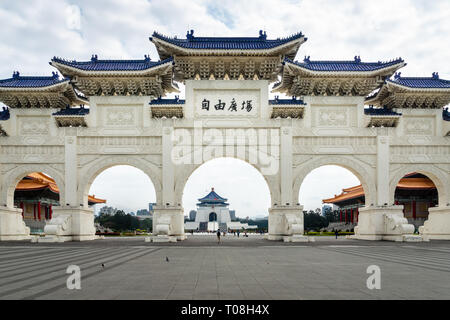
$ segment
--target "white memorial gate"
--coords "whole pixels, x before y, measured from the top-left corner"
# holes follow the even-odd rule
[[[18,182],[30,172],[45,172],[55,179],[60,190],[60,206],[53,209],[53,219],[44,227],[48,241],[95,240],[94,215],[88,204],[88,191],[95,178],[104,170],[115,165],[130,165],[140,169],[150,177],[155,187],[157,199],[153,225],[155,240],[184,240],[184,218],[181,203],[184,186],[194,170],[210,159],[221,157],[235,157],[251,163],[264,176],[271,194],[268,240],[303,241],[303,206],[297,202],[300,185],[310,171],[324,165],[337,165],[348,169],[359,178],[365,193],[365,207],[360,210],[355,239],[411,241],[414,229],[403,216],[402,206],[394,205],[394,194],[398,181],[410,172],[422,173],[433,181],[438,190],[439,206],[429,209],[429,217],[420,231],[422,239],[450,239],[450,119],[443,107],[450,102],[450,82],[439,78],[437,72],[428,78],[406,78],[395,72],[406,64],[403,60],[367,63],[356,57],[349,61],[314,61],[307,57],[302,61],[294,61],[297,52],[306,39],[301,33],[282,39],[268,40],[264,31],[251,38],[216,38],[196,37],[191,30],[184,39],[166,37],[155,32],[151,40],[157,48],[161,60],[103,60],[94,55],[90,61],[71,61],[54,57],[50,63],[61,73],[46,77],[27,77],[15,72],[12,78],[0,81],[0,100],[8,106],[0,114],[0,240],[30,239],[30,230],[24,224],[20,209],[14,207],[14,190]],[[185,84],[185,100],[159,98],[169,93],[179,91],[176,82]],[[284,93],[295,98],[269,100],[269,86],[275,82],[273,92]],[[77,107],[88,103],[89,108]],[[370,104],[376,108],[364,108]]]

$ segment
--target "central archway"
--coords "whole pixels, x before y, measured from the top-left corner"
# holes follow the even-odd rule
[[[177,180],[177,188],[181,189],[181,202],[186,216],[192,211],[198,211],[197,218],[194,223],[200,223],[217,221],[220,228],[225,228],[226,223],[229,230],[233,220],[244,220],[251,217],[254,218],[267,219],[272,202],[271,181],[265,176],[254,166],[243,160],[226,157],[222,157],[210,160],[200,165],[191,168],[185,178]],[[222,203],[216,205],[212,204],[207,210],[209,210],[205,216],[205,206],[199,204],[200,199],[206,197],[209,193],[217,194]]]

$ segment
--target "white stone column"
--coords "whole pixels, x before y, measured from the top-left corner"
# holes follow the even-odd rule
[[[65,136],[65,194],[63,198],[65,203],[60,203],[60,207],[69,206],[73,207],[82,205],[78,203],[77,194],[78,177],[77,172],[77,137],[74,135]],[[70,127],[67,131],[72,131]]]
[[[164,242],[181,240],[185,240],[184,227],[184,217],[183,208],[177,203],[175,203],[175,166],[172,157],[172,152],[173,144],[172,137],[173,127],[166,124],[167,125],[163,125],[162,134],[162,161],[163,165],[162,170],[162,204],[155,207],[153,218],[153,234],[152,241],[157,242]]]
[[[174,206],[175,196],[174,194],[175,190],[175,183],[174,179],[175,175],[175,168],[172,157],[172,150],[173,146],[172,137],[173,127],[169,126],[163,126],[162,139],[162,199],[162,204],[167,205]]]
[[[377,166],[376,170],[377,178],[377,190],[376,205],[382,206],[385,205],[394,205],[389,203],[389,181],[390,183],[389,170],[390,170],[389,165],[390,158],[389,151],[389,136],[385,135],[381,135],[377,137]],[[369,206],[372,204],[368,204]]]
[[[280,146],[280,172],[281,194],[281,206],[288,206],[293,204],[293,187],[292,183],[293,171],[292,164],[293,166],[292,143],[292,127],[281,127]]]
[[[65,147],[65,195],[60,194],[60,206],[53,208],[53,213],[52,218],[47,224],[44,229],[45,237],[36,239],[39,242],[54,242],[96,240],[94,221],[94,214],[93,209],[84,207],[84,203],[79,203],[80,200],[77,196],[78,175],[77,150],[77,144],[76,129],[72,128],[66,128]]]

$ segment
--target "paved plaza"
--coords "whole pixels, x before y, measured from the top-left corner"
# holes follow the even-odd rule
[[[208,236],[189,236],[185,242],[161,244],[144,242],[144,238],[119,238],[82,242],[56,243],[0,242],[0,299],[208,299],[240,299],[249,300],[272,299],[450,299],[450,243],[442,241],[423,243],[371,242],[329,237],[317,237],[315,242],[298,244],[266,241],[260,235],[247,238],[226,236],[219,246],[214,235]],[[81,268],[81,290],[70,290],[66,288],[67,267],[74,264]],[[381,270],[381,289],[369,290],[365,284],[369,276],[366,272],[369,265],[378,265]]]

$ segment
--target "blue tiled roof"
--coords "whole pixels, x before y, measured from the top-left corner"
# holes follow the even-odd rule
[[[10,116],[9,108],[3,107],[2,111],[0,111],[0,121],[2,121],[9,120]]]
[[[442,79],[439,79],[439,75],[436,72],[432,74],[432,77],[401,77],[401,72],[396,73],[393,80],[388,79],[387,81],[404,86],[412,88],[419,88],[446,89],[450,89],[450,81]]]
[[[446,121],[450,121],[450,110],[449,112],[448,108],[444,108],[446,109],[443,109],[443,119]]]
[[[391,109],[385,108],[376,108],[370,107],[364,109],[364,113],[367,115],[386,116],[400,116],[403,114],[395,112]]]
[[[68,61],[60,58],[54,57],[51,61],[82,70],[87,71],[139,71],[149,69],[173,61],[173,58],[169,58],[161,61],[151,61],[149,57],[145,55],[145,59],[139,60],[99,60],[97,55],[93,55],[90,61],[85,61],[81,62],[73,60],[74,61]]]
[[[68,108],[62,109],[59,111],[55,113],[52,114],[55,116],[83,116],[89,114],[90,109],[84,108],[85,107],[81,107],[77,108]]]
[[[177,95],[175,98],[171,99],[164,99],[160,97],[149,102],[151,103],[148,104],[153,105],[166,105],[181,104],[185,104],[185,100],[177,98],[179,97]]]
[[[335,72],[368,72],[377,70],[381,69],[404,62],[404,60],[400,58],[387,62],[361,62],[360,56],[355,56],[354,61],[312,61],[306,56],[303,62],[293,61],[289,59],[285,59],[285,62],[291,63],[312,71]]]
[[[306,104],[302,99],[298,99],[294,96],[290,99],[279,99],[278,96],[275,96],[275,99],[271,100],[269,100],[269,105],[274,105],[278,104],[283,105],[306,105]]]
[[[271,49],[297,39],[304,37],[304,36],[301,32],[286,38],[270,40],[268,40],[265,32],[260,31],[259,37],[194,37],[192,29],[191,32],[187,32],[186,39],[171,38],[155,32],[153,33],[153,37],[157,38],[182,48],[188,49],[211,50],[258,50]],[[305,42],[308,38],[304,38]]]
[[[58,73],[54,72],[52,76],[44,77],[46,76],[20,76],[19,72],[14,72],[12,78],[0,80],[0,87],[9,88],[35,88],[51,86],[62,82],[69,81],[69,79],[59,79]]]
[[[227,199],[225,198],[220,197],[214,190],[214,188],[212,188],[212,191],[207,195],[203,198],[198,199],[198,201],[203,202],[208,202],[223,203],[227,201]]]

